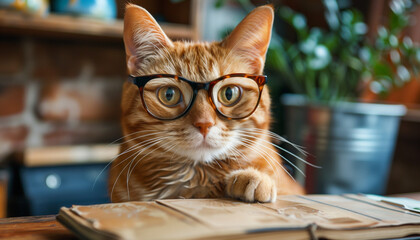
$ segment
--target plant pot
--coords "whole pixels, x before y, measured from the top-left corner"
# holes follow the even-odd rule
[[[402,105],[341,102],[334,105],[327,105],[309,104],[303,96],[297,95],[283,95],[281,100],[285,107],[286,138],[293,143],[303,146],[308,155],[304,155],[296,151],[303,158],[309,162],[321,167],[320,169],[309,166],[296,159],[296,165],[306,173],[306,178],[296,175],[298,181],[304,183],[308,193],[338,194],[345,193],[362,193],[381,194],[385,193],[389,170],[393,154],[401,116],[405,114],[406,108]]]

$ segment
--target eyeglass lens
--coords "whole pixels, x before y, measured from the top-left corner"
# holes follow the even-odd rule
[[[254,110],[258,103],[259,95],[259,87],[257,83],[252,79],[247,78],[243,77],[233,77],[222,80],[215,85],[211,94],[212,99],[216,107],[220,113],[227,117],[234,118],[242,118],[247,116]]]

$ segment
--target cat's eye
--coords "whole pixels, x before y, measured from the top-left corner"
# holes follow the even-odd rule
[[[229,85],[221,88],[218,93],[218,99],[220,103],[227,107],[232,106],[239,102],[242,92],[242,88],[238,86],[233,85]]]
[[[168,107],[173,107],[180,103],[182,99],[182,96],[180,91],[177,87],[173,86],[167,86],[163,87],[160,87],[157,91],[157,95],[160,102],[164,105]]]

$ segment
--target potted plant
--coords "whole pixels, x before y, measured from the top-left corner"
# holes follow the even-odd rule
[[[384,194],[390,164],[392,157],[399,124],[399,117],[405,114],[405,107],[401,105],[363,103],[359,101],[361,94],[368,89],[382,96],[393,87],[402,85],[418,73],[420,65],[420,49],[407,37],[402,37],[402,31],[409,23],[409,12],[414,3],[409,0],[394,0],[390,2],[390,11],[388,27],[379,27],[377,39],[373,41],[367,39],[367,29],[360,12],[354,9],[341,10],[336,0],[324,0],[325,14],[328,30],[315,27],[309,28],[303,15],[284,7],[279,10],[278,15],[296,31],[296,41],[289,41],[274,33],[267,58],[266,68],[271,74],[275,74],[288,83],[293,92],[301,95],[283,96],[281,101],[285,106],[283,114],[286,124],[286,135],[291,142],[303,146],[310,155],[300,157],[323,168],[319,170],[306,167],[307,176],[305,183],[308,192],[337,194],[347,192],[358,192]],[[306,166],[300,161],[295,162],[302,170]]]

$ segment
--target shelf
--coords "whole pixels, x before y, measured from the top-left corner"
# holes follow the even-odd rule
[[[7,30],[24,34],[38,34],[47,33],[52,34],[67,34],[79,36],[98,37],[113,39],[118,40],[122,39],[123,29],[123,21],[119,19],[111,21],[104,21],[83,17],[79,17],[63,15],[50,14],[46,17],[34,16],[6,10],[0,10],[0,30]],[[167,23],[161,23],[161,27],[170,38],[175,39],[192,39],[195,37],[194,30],[191,26],[187,25]]]
[[[100,163],[106,163],[110,162],[113,158],[117,156],[119,152],[119,144],[99,144],[97,145],[84,145],[62,146],[36,147],[30,148],[26,148],[23,154],[22,159],[18,159],[27,167],[33,167],[57,165],[79,164]]]

